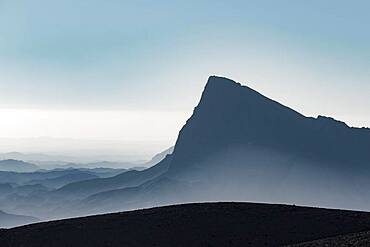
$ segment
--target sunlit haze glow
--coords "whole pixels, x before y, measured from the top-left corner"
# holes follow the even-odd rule
[[[0,109],[0,114],[2,118],[0,122],[0,146],[3,152],[10,152],[15,150],[19,151],[48,152],[58,153],[73,152],[76,156],[78,151],[85,150],[81,155],[86,155],[87,150],[94,150],[94,145],[91,144],[95,142],[95,149],[106,154],[116,154],[129,155],[128,152],[132,152],[139,158],[147,158],[151,155],[174,144],[176,140],[178,131],[182,126],[190,113],[182,112],[131,111],[107,110],[103,111],[61,110],[10,109]],[[36,138],[32,144],[27,145],[23,139]],[[64,139],[76,140],[77,145],[70,146],[71,141],[68,142]],[[55,143],[56,141],[60,144],[56,146],[50,141],[46,141],[48,136]],[[42,144],[37,138],[43,140]],[[8,139],[16,139],[11,141]]]
[[[0,4],[0,137],[15,138],[43,137],[122,141],[127,142],[147,142],[146,149],[157,153],[161,148],[173,145],[179,131],[197,103],[208,76],[217,75],[228,77],[240,82],[308,116],[327,115],[346,122],[351,126],[370,127],[370,78],[369,69],[370,33],[366,31],[370,20],[368,1],[309,1],[229,1],[201,0],[196,3],[189,1],[98,1],[2,0]],[[158,143],[158,148],[153,148],[153,142]]]

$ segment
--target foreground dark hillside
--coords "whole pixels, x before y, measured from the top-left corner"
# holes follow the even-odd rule
[[[280,205],[244,203],[204,203],[202,204],[191,204],[163,207],[89,217],[43,223],[0,231],[0,242],[2,247],[10,246],[14,247],[19,246],[36,247],[45,246],[51,247],[68,246],[159,246],[163,247],[168,246],[278,246],[293,244],[342,235],[370,230],[370,213]]]
[[[322,239],[317,240],[293,245],[290,247],[312,247],[331,246],[350,247],[354,246],[359,247],[366,247],[370,246],[370,232],[368,231],[366,232],[354,233],[350,234],[342,235],[334,237]]]

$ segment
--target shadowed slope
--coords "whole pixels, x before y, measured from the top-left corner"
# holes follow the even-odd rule
[[[189,169],[189,166],[195,166],[206,158],[229,149],[246,145],[292,154],[303,158],[320,160],[329,163],[335,162],[338,168],[348,163],[353,167],[361,169],[366,165],[370,164],[370,129],[350,128],[345,123],[321,116],[316,119],[303,116],[295,111],[272,100],[247,87],[226,78],[211,76],[208,81],[201,98],[200,102],[192,115],[180,132],[174,151],[174,155],[169,172],[175,173],[183,169]]]
[[[0,232],[0,242],[3,247],[10,246],[14,247],[19,246],[37,247],[46,246],[50,247],[69,246],[159,246],[163,247],[168,246],[278,246],[345,234],[363,231],[370,229],[370,214],[363,212],[346,211],[279,205],[240,203],[205,203],[203,204],[190,204],[149,209],[113,214],[43,223],[16,228],[6,231]]]

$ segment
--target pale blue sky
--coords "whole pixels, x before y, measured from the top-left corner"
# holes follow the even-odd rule
[[[357,126],[370,126],[370,14],[370,1],[302,1],[296,0],[282,1],[184,1],[62,0],[0,0],[0,108],[22,113],[29,108],[48,111],[88,111],[157,112],[159,118],[172,119],[172,125],[164,127],[163,131],[169,131],[173,137],[168,143],[173,142],[177,132],[197,102],[208,76],[215,74],[229,77],[245,84],[308,115],[330,115]],[[66,134],[42,132],[33,134],[71,137]],[[11,132],[17,133],[16,129],[10,130],[4,127],[0,137]],[[118,129],[106,137],[115,136]],[[97,137],[91,135],[81,137]]]

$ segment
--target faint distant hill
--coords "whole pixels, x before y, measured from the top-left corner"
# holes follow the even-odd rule
[[[25,162],[20,160],[8,159],[6,160],[0,160],[0,171],[4,171],[21,172],[33,172],[41,168],[31,163]]]
[[[61,162],[49,162],[38,162],[45,167],[60,168],[88,168],[92,169],[97,168],[108,168],[121,169],[126,168],[124,169],[139,170],[143,170],[154,165],[158,163],[165,158],[167,154],[172,154],[174,147],[171,147],[155,155],[151,160],[147,161],[125,162],[102,161],[98,161],[85,163]]]
[[[18,215],[8,214],[2,211],[0,211],[0,228],[8,228],[16,226],[28,224],[37,222],[39,221],[37,218],[28,216]]]
[[[157,154],[149,161],[143,164],[143,166],[147,167],[151,167],[151,166],[155,165],[161,161],[168,155],[173,153],[174,147],[174,146],[171,147]]]
[[[40,184],[47,187],[51,189],[60,187],[69,183],[95,178],[111,177],[124,172],[128,170],[123,169],[101,168],[95,168],[91,169],[87,168],[69,168],[65,169],[41,170],[34,172],[21,172],[23,173],[16,172],[0,171],[0,183],[6,184],[12,184],[16,186],[25,185]]]
[[[22,160],[26,162],[32,163],[44,169],[52,169],[73,167],[74,168],[101,168],[99,167],[108,168],[113,168],[117,169],[122,168],[130,168],[136,166],[140,166],[146,161],[132,161],[128,162],[122,161],[108,161],[103,159],[121,159],[124,157],[109,157],[111,156],[103,157],[97,156],[83,157],[75,157],[63,155],[58,155],[38,153],[32,153],[10,152],[7,153],[0,153],[0,160],[14,159],[15,160]]]
[[[168,154],[172,153],[174,147],[171,147],[154,156],[151,160],[147,161],[143,160],[133,161],[108,161],[100,158],[96,161],[84,162],[77,162],[78,158],[74,157],[59,155],[52,155],[40,153],[30,153],[12,152],[4,153],[0,154],[0,160],[20,160],[34,164],[38,166],[43,169],[54,169],[77,168],[87,168],[91,169],[98,168],[128,169],[141,170],[152,166],[156,164],[164,158]],[[105,157],[108,158],[113,158],[111,157]],[[93,159],[94,157],[89,158]]]
[[[47,188],[56,189],[70,183],[81,181],[98,178],[99,176],[96,175],[89,172],[85,172],[81,171],[83,172],[72,173],[53,178],[42,179],[32,180],[26,183],[30,185],[35,185],[40,184],[47,187]]]
[[[151,160],[143,165],[150,167],[146,169],[134,168],[128,171],[109,178],[95,179],[87,181],[83,181],[69,184],[59,189],[56,193],[66,196],[79,197],[83,197],[87,196],[104,191],[120,188],[128,187],[133,186],[137,186],[145,182],[155,178],[167,171],[169,163],[170,157],[174,147],[171,147],[154,156]],[[155,167],[151,165],[156,164]]]
[[[151,180],[159,176],[167,171],[171,159],[171,155],[166,155],[168,156],[156,165],[147,169],[138,171],[136,170],[131,170],[127,171],[115,176],[107,178],[100,178],[68,184],[54,192],[58,195],[68,197],[75,197],[79,198],[88,196],[97,193],[110,190],[135,186],[141,185],[141,184]]]
[[[128,169],[130,168],[138,165],[137,163],[125,162],[121,162],[101,161],[95,161],[97,162],[83,163],[68,163],[57,165],[53,165],[50,167],[55,167],[56,169],[75,168],[75,169],[86,168],[90,169],[101,168],[121,169]],[[46,166],[49,167],[51,166]]]
[[[40,153],[30,153],[12,152],[9,152],[5,153],[1,153],[0,155],[0,159],[9,159],[22,160],[32,162],[34,162],[32,161],[44,163],[42,162],[55,162],[61,164],[66,163],[66,162],[62,160],[67,160],[71,159],[71,157],[60,155],[51,155]]]
[[[26,154],[19,152],[9,152],[5,153],[1,153],[0,156],[1,159],[12,159],[27,160],[31,159],[32,160],[39,160],[50,159],[51,156],[43,154],[36,153],[32,154]]]

